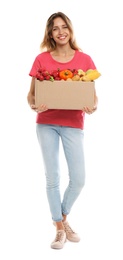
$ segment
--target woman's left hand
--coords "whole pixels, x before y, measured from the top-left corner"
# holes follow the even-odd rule
[[[87,107],[84,107],[83,110],[85,113],[90,114],[91,114],[97,110],[97,107],[95,106],[91,109]]]

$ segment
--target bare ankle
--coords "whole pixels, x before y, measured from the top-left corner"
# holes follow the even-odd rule
[[[62,219],[63,222],[66,221],[67,217],[68,216],[63,214],[62,217],[63,215],[63,221]]]
[[[56,229],[59,230],[64,230],[64,227],[62,221],[58,222],[55,222],[56,226]]]

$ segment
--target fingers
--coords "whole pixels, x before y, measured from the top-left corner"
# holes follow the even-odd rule
[[[89,107],[84,107],[83,110],[85,113],[90,114],[91,114],[96,111],[97,107],[92,108],[94,109],[87,108]]]
[[[33,104],[30,105],[30,106],[32,110],[38,113],[44,112],[44,111],[48,110],[47,106],[43,104],[38,107],[37,107]]]
[[[37,108],[36,107],[36,112],[40,113],[45,111],[48,110],[47,106],[43,104],[41,105]]]

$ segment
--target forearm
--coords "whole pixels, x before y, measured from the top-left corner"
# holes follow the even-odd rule
[[[31,81],[30,89],[27,96],[27,100],[30,106],[35,104],[35,80],[33,77]]]
[[[35,97],[30,91],[27,96],[27,100],[29,105],[32,106],[30,105],[35,104]]]
[[[98,104],[98,98],[96,94],[96,90],[95,89],[94,98],[94,108],[96,111]]]

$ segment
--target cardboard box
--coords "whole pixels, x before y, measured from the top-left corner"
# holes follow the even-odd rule
[[[88,108],[93,108],[94,104],[94,94],[95,82],[72,81],[53,81],[53,82],[45,80],[44,81],[40,81],[36,79],[35,80],[35,105],[38,106],[41,104],[45,104],[50,109],[61,109],[80,110],[85,106],[90,107]]]

